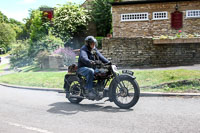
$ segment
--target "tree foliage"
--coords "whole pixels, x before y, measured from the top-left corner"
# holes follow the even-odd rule
[[[0,23],[0,47],[4,49],[5,50],[7,50],[8,49],[10,44],[15,41],[16,35],[16,33],[10,25],[5,23]]]
[[[33,42],[29,40],[23,41],[19,41],[12,46],[12,49],[10,61],[11,67],[20,67],[28,65],[34,64],[36,58],[36,61],[38,61],[37,58],[43,56],[40,54],[44,53],[48,53],[49,54],[54,52],[55,50],[64,45],[64,43],[60,38],[56,38],[56,37],[52,35],[48,35],[48,36],[43,37],[35,42]]]
[[[45,36],[48,34],[48,30],[49,26],[46,22],[43,21],[44,17],[42,11],[37,10],[33,10],[31,16],[30,20],[31,18],[30,32],[31,30],[30,34],[30,38],[32,41],[36,41]]]
[[[12,18],[7,18],[7,16],[2,13],[1,12],[0,10],[0,23],[5,23],[10,25],[12,29],[16,32],[16,40],[19,40],[21,35],[23,31],[24,24]]]
[[[96,25],[97,29],[97,35],[100,36],[106,36],[109,32],[110,34],[110,32],[112,28],[112,19],[111,10],[111,6],[109,2],[113,2],[113,0],[94,0],[92,3],[91,10],[92,8],[91,14],[94,21]]]
[[[13,44],[10,58],[10,64],[12,68],[17,67],[22,67],[24,66],[33,64],[33,57],[28,56],[29,48],[30,50],[30,44],[29,46],[28,41],[18,41],[18,42]]]
[[[64,41],[68,41],[69,38],[73,36],[74,36],[82,31],[86,28],[87,23],[90,18],[87,11],[83,8],[78,5],[70,3],[68,3],[66,4],[61,6],[57,8],[56,7],[54,18],[54,33],[58,36]]]
[[[8,21],[7,15],[6,17],[0,10],[0,23],[7,23]]]
[[[10,18],[9,21],[9,23],[13,29],[16,33],[16,40],[20,40],[21,39],[21,35],[23,31],[24,25],[24,24],[12,18]]]
[[[34,42],[31,42],[31,45],[29,51],[29,56],[35,57],[38,53],[42,51],[46,51],[50,53],[51,53],[55,50],[60,47],[63,47],[64,46],[64,42],[61,39],[56,37],[52,35],[47,35],[49,36],[45,36],[38,40]]]

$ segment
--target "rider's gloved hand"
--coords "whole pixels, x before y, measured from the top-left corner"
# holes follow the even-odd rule
[[[107,65],[111,65],[113,64],[109,61],[109,62],[105,64]]]
[[[97,60],[94,62],[98,65],[101,65],[103,63],[101,61]]]

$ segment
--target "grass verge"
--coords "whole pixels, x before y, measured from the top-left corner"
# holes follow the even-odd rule
[[[63,80],[65,73],[63,72],[22,72],[18,73],[15,73],[7,75],[1,76],[0,78],[0,82],[3,83],[15,85],[26,86],[40,87],[51,88],[63,88],[64,78]]]
[[[135,71],[135,74],[137,78],[137,80],[140,86],[143,91],[149,91],[170,92],[199,92],[200,90],[200,81],[197,79],[200,79],[200,71],[196,70],[191,70],[179,69],[177,70],[155,70],[139,71]],[[187,82],[187,84],[184,83]]]
[[[3,64],[1,65],[0,66],[0,73],[3,73],[4,69],[9,65],[7,64]]]
[[[193,92],[200,91],[200,71],[196,70],[189,70],[179,69],[177,70],[151,70],[135,71],[136,80],[137,80],[142,91],[153,91],[172,92]],[[48,71],[42,72],[34,72],[38,69],[28,67],[23,69],[22,71],[23,72],[6,75],[0,77],[0,82],[3,83],[18,85],[27,86],[43,87],[48,88],[63,88],[64,80],[64,75],[67,73],[65,72]],[[185,84],[181,81],[187,81],[187,84]]]

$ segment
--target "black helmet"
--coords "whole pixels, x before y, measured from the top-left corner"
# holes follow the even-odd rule
[[[92,36],[87,36],[85,39],[85,43],[88,47],[91,43],[95,43],[96,47],[98,45],[97,40]]]

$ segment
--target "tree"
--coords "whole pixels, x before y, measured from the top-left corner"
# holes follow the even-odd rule
[[[15,41],[16,35],[16,34],[12,27],[8,24],[4,23],[0,23],[0,47],[4,49],[4,50],[8,50],[9,47],[11,43]]]
[[[13,24],[17,25],[21,27],[23,26],[23,23],[20,22],[12,18],[10,18],[8,22],[11,24]]]
[[[36,41],[40,39],[48,34],[48,24],[45,24],[47,23],[43,21],[43,12],[38,10],[34,10],[33,9],[32,14],[31,23],[32,21],[30,28],[31,32],[30,34],[30,38],[32,41]]]
[[[83,31],[86,27],[87,23],[90,18],[87,11],[83,8],[76,4],[68,3],[66,4],[61,6],[57,8],[56,7],[54,18],[54,34],[55,34],[60,37],[63,41],[67,42],[70,38]]]
[[[9,18],[8,20],[7,16],[6,16],[2,13],[0,11],[0,23],[5,23],[10,25],[12,29],[16,32],[16,39],[19,40],[20,39],[20,35],[21,35],[23,30],[24,24],[12,18]]]
[[[7,15],[6,17],[0,10],[0,23],[7,23],[8,21]]]
[[[110,34],[110,32],[112,28],[112,19],[111,10],[111,6],[109,2],[113,2],[113,0],[94,0],[92,3],[91,10],[92,8],[91,14],[94,21],[96,25],[97,29],[97,35],[100,36],[106,36],[109,32]]]
[[[33,16],[33,11],[31,10],[29,10],[29,13],[30,17],[29,18],[25,18],[24,20],[25,24],[23,27],[23,30],[19,36],[19,37],[21,40],[25,40],[29,38],[30,38],[31,28]]]
[[[14,19],[10,18],[9,21],[9,23],[16,33],[16,40],[20,40],[21,39],[21,35],[23,31],[24,25],[24,24]]]

